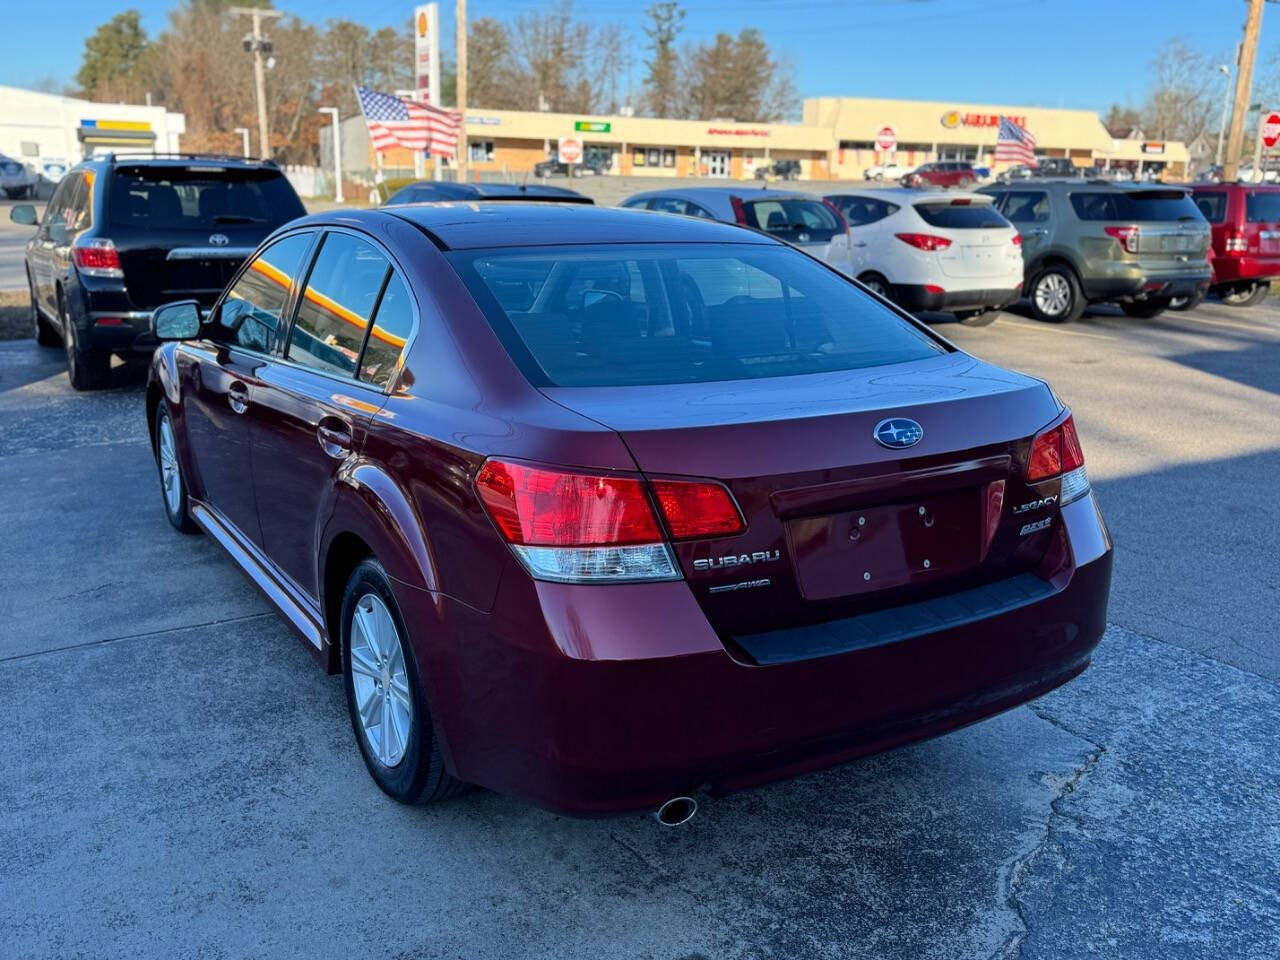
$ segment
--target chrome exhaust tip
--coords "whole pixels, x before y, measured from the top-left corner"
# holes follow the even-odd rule
[[[658,822],[667,827],[675,827],[687,823],[696,815],[698,808],[697,800],[687,796],[676,796],[663,803],[654,814]]]

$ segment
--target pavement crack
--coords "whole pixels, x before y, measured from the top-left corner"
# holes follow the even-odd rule
[[[1076,820],[1062,809],[1062,803],[1087,780],[1106,752],[1106,746],[1086,737],[1032,703],[1028,708],[1040,719],[1089,745],[1083,760],[1060,784],[1049,806],[1043,829],[1030,849],[1009,861],[1002,867],[999,884],[1004,905],[1015,915],[1019,929],[1010,936],[992,960],[1018,960],[1023,942],[1031,930],[1031,923],[1021,899],[1026,884],[1033,871],[1049,857],[1053,857],[1052,868],[1059,873],[1068,866],[1067,854],[1060,848],[1054,850],[1055,823],[1064,820]]]
[[[244,615],[147,631],[88,641],[8,656],[0,658],[1,664],[101,646],[123,641],[155,637],[177,632],[205,627],[238,623],[257,619],[278,616],[273,610],[261,613]]]

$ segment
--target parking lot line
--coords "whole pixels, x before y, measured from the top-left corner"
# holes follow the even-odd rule
[[[1086,332],[1079,329],[1075,326],[1058,326],[1014,320],[1006,314],[1002,325],[1009,326],[1030,331],[1051,333],[1109,341],[1118,340],[1116,336]]]

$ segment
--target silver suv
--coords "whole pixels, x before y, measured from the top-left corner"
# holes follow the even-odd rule
[[[1020,232],[1025,269],[1023,290],[1037,319],[1062,323],[1079,318],[1088,303],[1114,301],[1130,316],[1150,319],[1168,307],[1173,298],[1195,295],[1207,289],[1213,273],[1206,258],[1210,247],[1210,227],[1184,188],[1155,185],[1124,185],[1095,180],[1063,179],[991,185],[979,191],[995,196],[999,210]]]

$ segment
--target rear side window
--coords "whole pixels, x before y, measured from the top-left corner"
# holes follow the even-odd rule
[[[409,292],[402,279],[393,271],[388,279],[360,360],[359,379],[384,388],[394,373],[401,353],[411,332],[413,315]]]
[[[312,233],[301,233],[286,237],[270,245],[247,266],[228,293],[220,310],[218,326],[214,330],[215,339],[264,353],[273,352],[280,337],[282,314],[293,283],[301,268],[303,258],[313,238]]]
[[[447,254],[515,361],[535,384],[567,387],[691,383],[809,374],[918,360],[946,352],[943,347],[851,283],[787,246],[768,244],[602,244],[598,246],[456,251]]]
[[[679,198],[667,197],[652,198],[648,203],[648,209],[653,211],[666,212],[712,219],[710,214],[698,205]]]
[[[916,211],[930,226],[954,229],[986,229],[1008,227],[1011,223],[997,211],[992,204],[985,203],[941,202],[918,203],[913,206]]]
[[[1227,201],[1227,194],[1223,192],[1197,192],[1193,197],[1193,201],[1207,221],[1214,223],[1219,223],[1224,221],[1226,217]]]
[[[1246,221],[1252,223],[1264,222],[1269,223],[1280,222],[1280,192],[1264,191],[1249,191],[1246,197]]]
[[[1043,191],[1009,191],[1006,196],[1002,212],[1006,219],[1015,224],[1041,222],[1048,221],[1050,216],[1050,205],[1047,193]]]
[[[809,241],[828,241],[835,235],[844,231],[844,226],[831,209],[821,202],[804,199],[771,199],[745,202],[743,206],[747,224],[787,240],[795,241],[800,240],[801,233],[807,235]]]
[[[874,223],[898,211],[899,206],[876,198],[852,196],[828,198],[840,211],[850,226],[862,226]]]
[[[268,169],[158,166],[118,166],[110,175],[109,217],[114,225],[150,229],[182,229],[215,231],[221,226],[250,224],[272,229],[304,214],[305,210],[289,182],[278,170]]]
[[[1128,192],[1100,192],[1078,191],[1071,194],[1070,200],[1078,218],[1087,221],[1124,221],[1128,222],[1198,220],[1202,218],[1197,206],[1183,190],[1144,190]]]
[[[326,372],[354,376],[367,329],[390,269],[388,261],[370,242],[347,234],[331,233],[326,235],[309,277],[299,304],[287,351],[288,359]]]

